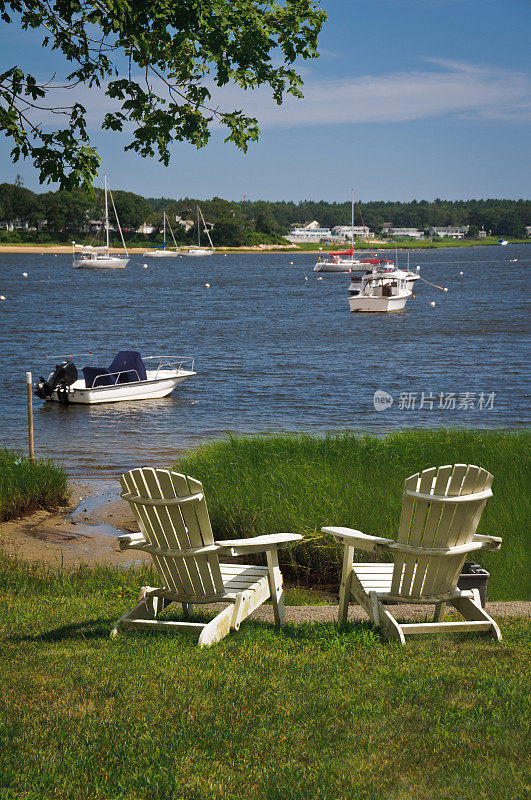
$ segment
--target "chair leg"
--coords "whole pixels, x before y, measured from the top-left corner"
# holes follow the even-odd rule
[[[116,637],[124,621],[131,619],[155,619],[157,613],[159,597],[155,596],[145,596],[145,592],[147,587],[143,587],[140,594],[141,599],[133,608],[116,621],[111,631],[110,636],[112,638]]]
[[[343,562],[339,598],[339,607],[338,620],[339,624],[346,624],[348,616],[348,610],[350,595],[352,572],[352,568],[354,553],[354,548],[345,544],[344,551]]]
[[[212,645],[224,638],[230,631],[234,611],[232,604],[218,614],[215,618],[205,625],[201,632],[198,643],[199,648]]]
[[[444,621],[445,614],[446,608],[446,602],[441,602],[436,604],[435,608],[433,622],[440,622]]]
[[[278,553],[276,548],[266,552],[270,592],[273,608],[275,623],[276,627],[282,627],[285,623],[285,616],[284,599],[282,577],[278,562]]]
[[[189,619],[194,617],[194,605],[190,603],[184,603],[183,601],[182,605],[183,613],[186,619]]]
[[[451,600],[451,603],[454,607],[463,617],[466,621],[486,621],[490,622],[490,628],[487,632],[489,636],[497,641],[502,641],[502,636],[500,630],[497,624],[481,606],[478,590],[474,590],[475,594],[474,599],[467,597],[462,597]]]
[[[405,636],[399,624],[391,614],[387,610],[383,604],[378,603],[379,621],[383,637],[388,640],[393,640],[399,642],[402,646],[405,645]]]

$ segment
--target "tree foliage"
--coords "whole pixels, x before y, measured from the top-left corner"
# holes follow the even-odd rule
[[[186,141],[203,148],[210,136],[213,123],[221,124],[227,132],[226,139],[245,151],[249,142],[259,138],[258,122],[240,109],[222,110],[216,107],[213,89],[231,84],[245,90],[268,84],[278,105],[286,93],[302,98],[302,80],[293,67],[295,60],[317,57],[317,37],[326,16],[314,0],[87,0],[0,0],[0,16],[5,23],[43,31],[43,44],[61,54],[69,65],[65,84],[59,87],[53,78],[45,81],[15,65],[0,73],[0,126],[13,141],[12,159],[29,157],[40,172],[40,181],[58,181],[61,187],[90,186],[100,162],[87,130],[86,109],[77,101],[67,108],[55,106],[52,98],[57,87],[73,89],[82,85],[101,90],[116,103],[116,109],[106,115],[102,127],[115,132],[134,125],[132,139],[126,147],[144,156],[156,156],[167,166],[173,141]],[[65,116],[66,126],[51,130],[41,121],[44,111]]]
[[[209,225],[213,225],[212,238],[216,245],[257,243],[256,234],[275,239],[289,231],[289,227],[316,219],[325,227],[350,223],[351,203],[329,203],[324,201],[282,202],[255,201],[235,202],[216,197],[209,200],[158,198],[145,198],[131,192],[115,190],[113,196],[122,226],[135,232],[144,222],[155,228],[155,237],[162,232],[164,210],[179,244],[197,241],[196,217],[199,204]],[[452,201],[437,200],[433,201],[390,202],[374,201],[362,204],[356,211],[355,223],[359,221],[362,213],[366,226],[377,233],[385,221],[401,227],[415,227],[426,231],[430,226],[469,225],[474,236],[481,228],[495,236],[526,237],[525,227],[531,224],[531,201],[499,199]],[[80,188],[37,194],[18,184],[0,184],[0,226],[18,222],[56,232],[82,231],[101,218],[104,204],[103,191],[100,187],[93,194]],[[177,220],[191,224],[188,232]]]

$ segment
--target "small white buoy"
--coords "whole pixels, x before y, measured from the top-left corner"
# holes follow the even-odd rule
[[[436,303],[433,301],[431,301],[430,305],[431,307],[435,307]]]
[[[24,277],[28,277],[28,273],[27,272],[23,272],[22,275]]]
[[[148,264],[144,263],[143,266],[144,269],[147,269],[148,268]]]
[[[448,292],[448,288],[446,287],[444,287],[443,291],[446,292]]]
[[[57,254],[54,254],[54,257],[57,257]]]
[[[307,277],[304,278],[306,282],[308,279]]]
[[[461,270],[459,274],[462,276],[464,275],[464,272],[462,271]]]
[[[317,280],[323,280],[323,278],[322,277],[318,277]]]
[[[0,300],[3,301],[6,299],[5,296],[1,295],[0,296]]]
[[[210,288],[210,284],[209,283],[205,283],[205,287],[208,288]]]
[[[290,265],[293,265],[294,262],[292,261],[290,261]]]
[[[416,271],[419,272],[421,268],[420,265],[417,265],[416,267]]]

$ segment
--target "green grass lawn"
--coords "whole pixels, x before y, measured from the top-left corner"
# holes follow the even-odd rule
[[[60,467],[48,460],[31,460],[16,451],[5,449],[0,449],[0,522],[31,513],[39,508],[52,509],[68,501],[69,492],[67,475]]]
[[[515,800],[526,797],[527,765],[529,624],[521,620],[502,622],[502,644],[474,636],[418,637],[403,648],[384,644],[368,624],[351,624],[340,630],[333,624],[289,625],[279,634],[271,626],[249,620],[215,647],[198,651],[193,636],[133,632],[108,639],[113,621],[132,605],[145,575],[101,569],[65,574],[24,567],[2,556],[0,560],[0,796],[3,800],[286,800],[394,800],[399,798],[421,800]]]
[[[176,463],[175,469],[201,480],[204,485],[215,538],[226,539],[289,531],[303,534],[303,542],[280,553],[286,575],[303,584],[339,584],[341,550],[331,537],[324,537],[319,529],[326,524],[352,527],[368,534],[396,539],[405,477],[429,467],[455,463],[471,463],[484,467],[494,475],[493,494],[482,516],[478,533],[503,537],[502,550],[497,553],[482,553],[476,557],[491,573],[489,600],[528,599],[530,594],[529,545],[530,450],[531,436],[526,432],[439,429],[397,432],[384,436],[345,434],[319,437],[303,435],[259,436],[231,438],[209,444],[190,452]],[[360,561],[368,561],[368,555],[361,551],[356,555]]]

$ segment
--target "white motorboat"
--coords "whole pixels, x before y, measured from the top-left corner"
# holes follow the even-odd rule
[[[373,271],[384,272],[388,274],[393,274],[399,271],[393,262],[388,260],[373,258],[375,259],[365,259],[361,262],[358,270],[351,270],[351,280],[349,286],[349,293],[355,294],[360,292],[362,279],[364,274],[369,274]],[[421,277],[418,273],[413,272],[409,270],[405,270],[406,278],[406,288],[413,291],[416,281]]]
[[[105,174],[104,178],[105,184],[105,224],[106,244],[103,246],[79,245],[72,241],[73,253],[73,267],[80,269],[110,269],[125,268],[129,260],[128,254],[113,199],[112,194],[108,188],[107,177]],[[108,202],[108,192],[109,192],[117,224],[125,253],[125,257],[118,254],[111,254],[109,248],[109,225]]]
[[[314,272],[341,273],[347,273],[358,268],[361,262],[360,259],[354,256],[354,192],[352,189],[351,202],[351,246],[349,250],[330,252],[322,256],[320,255],[314,268]]]
[[[204,219],[201,209],[197,205],[197,220],[198,242],[198,246],[187,250],[183,250],[180,254],[184,256],[198,257],[214,255],[214,250],[208,227],[209,224],[213,227],[211,223],[207,224]],[[201,248],[200,235],[200,216],[204,227],[203,230],[207,235],[211,249]]]
[[[42,399],[67,404],[96,404],[112,402],[160,398],[167,396],[184,380],[195,375],[193,357],[154,356],[143,359],[137,351],[120,351],[108,368],[99,367],[86,367],[82,368],[83,378],[79,378],[75,364],[69,359],[58,364],[46,381],[42,376],[36,386],[36,395]],[[151,362],[151,368],[146,368],[146,362]]]
[[[175,258],[181,254],[177,248],[177,244],[169,220],[167,220],[166,212],[163,210],[163,248],[148,250],[143,253],[143,257],[155,257],[159,258],[164,257],[170,257]],[[176,250],[166,249],[166,221],[168,222],[168,226],[172,236],[175,247]]]
[[[407,273],[401,270],[395,270],[391,272],[374,270],[362,276],[359,291],[355,289],[351,290],[349,298],[350,311],[371,312],[386,312],[402,310],[405,306],[407,301],[412,294],[411,290],[407,288]]]
[[[348,273],[355,269],[362,269],[364,262],[354,256],[354,251],[352,247],[351,249],[342,251],[330,252],[323,256],[319,256],[313,271],[317,272],[338,273]]]

